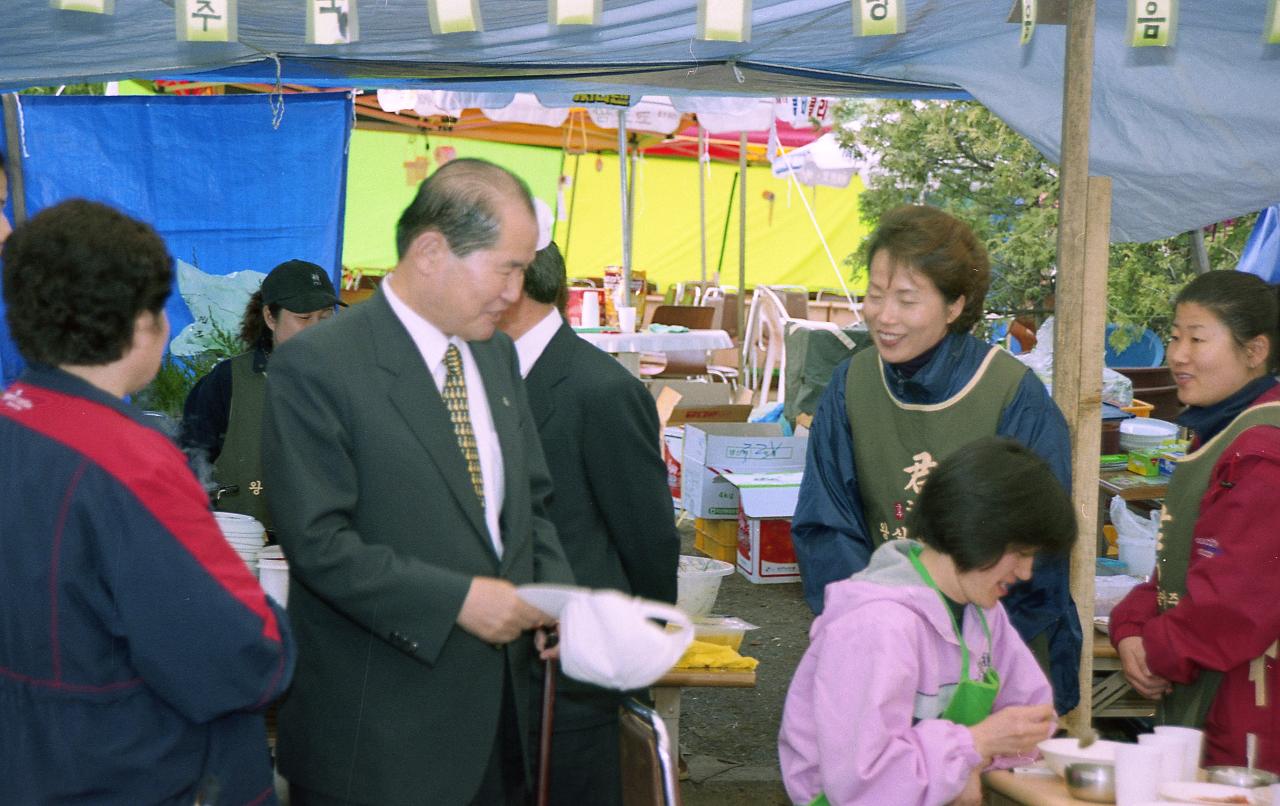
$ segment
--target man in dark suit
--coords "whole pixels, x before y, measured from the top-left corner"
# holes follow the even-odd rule
[[[510,340],[495,330],[499,314],[519,296],[524,271],[535,255],[536,227],[530,195],[522,182],[501,168],[475,159],[449,162],[426,180],[396,226],[399,261],[374,298],[282,345],[272,361],[267,390],[263,451],[266,476],[274,492],[270,506],[291,571],[289,610],[300,644],[298,672],[279,714],[279,768],[291,785],[292,804],[522,804],[531,770],[529,675],[534,653],[529,631],[550,619],[517,597],[515,586],[531,582],[572,582],[572,575],[545,509],[551,485]]]
[[[530,402],[555,488],[549,511],[579,584],[596,588],[613,588],[651,599],[675,601],[679,545],[659,442],[659,420],[652,396],[614,359],[577,336],[556,309],[565,290],[565,265],[553,242],[538,253],[524,277],[524,296],[508,310],[499,326],[515,340]],[[621,802],[619,755],[618,708],[622,695],[559,676],[552,747],[551,800],[553,804],[606,806]]]

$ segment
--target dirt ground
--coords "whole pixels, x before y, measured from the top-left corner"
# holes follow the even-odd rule
[[[685,689],[682,697],[681,748],[690,777],[681,784],[685,806],[729,804],[736,806],[770,806],[788,803],[779,772],[776,742],[787,686],[808,644],[808,630],[812,616],[802,597],[800,584],[754,584],[735,573],[722,581],[714,612],[739,617],[759,627],[748,633],[740,652],[759,659],[755,689],[713,688]],[[682,553],[695,554],[691,522],[681,524]]]

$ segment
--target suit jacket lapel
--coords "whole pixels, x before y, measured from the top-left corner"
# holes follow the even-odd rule
[[[569,376],[572,366],[571,354],[574,340],[578,338],[566,322],[556,332],[526,378],[526,387],[529,397],[529,403],[537,428],[541,431],[554,414],[556,407],[555,397],[556,387]]]
[[[446,485],[467,515],[483,544],[493,554],[493,548],[480,502],[470,482],[465,460],[458,446],[448,411],[431,375],[415,345],[381,292],[364,304],[376,307],[371,312],[372,334],[379,366],[393,375],[389,392],[391,402],[444,478]]]

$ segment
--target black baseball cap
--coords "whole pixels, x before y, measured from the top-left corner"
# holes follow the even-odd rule
[[[338,296],[326,271],[318,265],[307,261],[295,259],[279,264],[267,275],[261,286],[263,304],[268,305],[278,304],[285,309],[295,313],[308,313],[337,305],[345,306]]]

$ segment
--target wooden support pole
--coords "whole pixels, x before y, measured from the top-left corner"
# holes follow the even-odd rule
[[[700,122],[697,129],[698,133],[698,149],[696,162],[699,180],[699,213],[700,235],[700,281],[705,283],[707,279],[706,214],[706,167],[702,159],[705,148],[706,131]]]
[[[630,307],[633,303],[630,295],[631,285],[631,237],[628,174],[628,153],[626,119],[626,111],[621,109],[618,113],[618,126],[617,130],[620,185],[620,214],[622,241],[622,285],[618,305]]]
[[[739,190],[739,267],[737,317],[737,332],[745,345],[746,291],[746,235],[747,217],[746,213],[747,191],[747,157],[748,139],[746,131],[739,133],[739,171],[740,177]]]
[[[1070,0],[1066,38],[1060,179],[1060,205],[1054,339],[1054,396],[1070,427],[1072,458],[1072,497],[1078,521],[1078,539],[1071,561],[1071,591],[1079,612],[1084,640],[1080,665],[1080,703],[1064,722],[1073,731],[1092,722],[1092,680],[1093,612],[1101,419],[1101,381],[1106,313],[1107,272],[1110,214],[1110,179],[1089,177],[1089,135],[1094,45],[1095,0]]]

